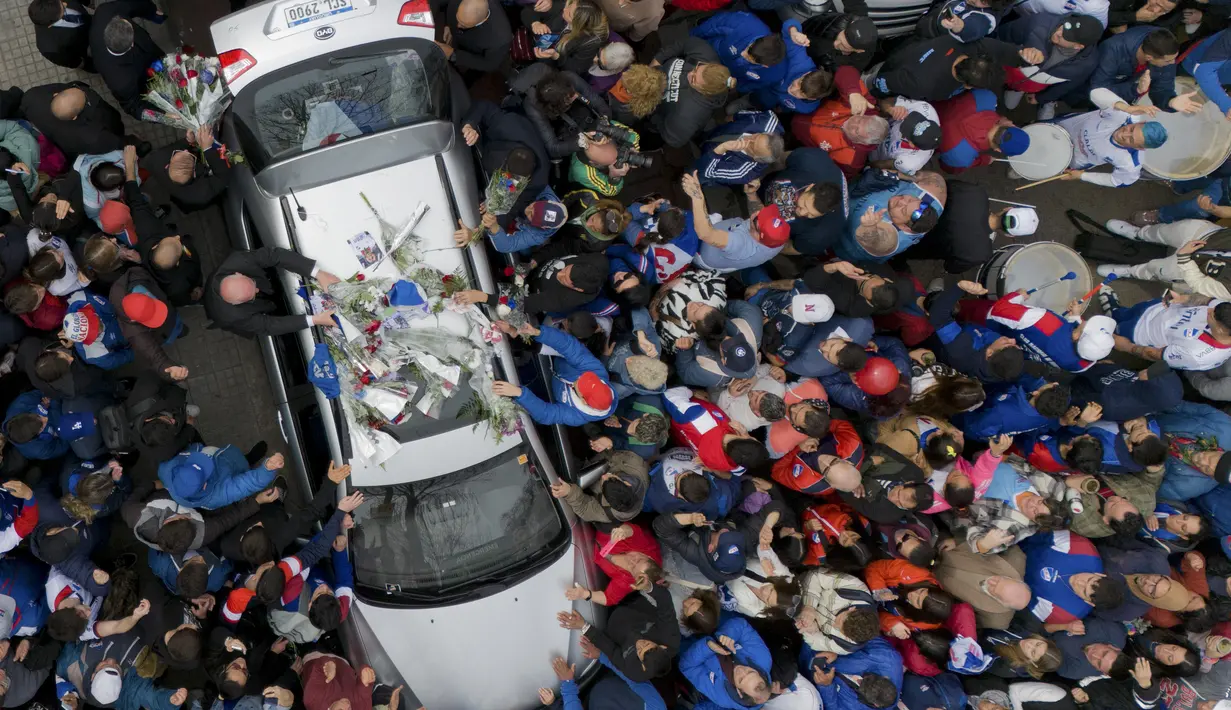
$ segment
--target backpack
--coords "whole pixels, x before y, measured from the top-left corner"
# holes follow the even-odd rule
[[[97,428],[107,450],[114,452],[125,452],[131,449],[135,443],[131,426],[123,405],[112,405],[101,408],[97,415]]]

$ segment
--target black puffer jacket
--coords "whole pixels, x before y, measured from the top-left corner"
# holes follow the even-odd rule
[[[803,22],[803,29],[810,42],[807,50],[808,54],[818,66],[833,71],[842,66],[853,66],[863,73],[871,63],[875,52],[857,52],[850,54],[844,54],[834,48],[834,39],[861,15],[851,13],[829,12],[811,17]]]
[[[540,62],[531,65],[516,75],[510,82],[510,92],[523,95],[522,110],[538,131],[552,160],[564,158],[579,150],[578,133],[596,120],[596,115],[611,117],[611,110],[605,100],[593,90],[585,79],[570,71],[560,71],[578,95],[564,117],[553,120],[547,117],[541,109],[536,88],[539,82],[552,74],[552,67]]]
[[[687,75],[700,63],[721,63],[717,54],[706,41],[694,37],[687,37],[664,46],[655,57],[667,77],[667,87],[662,101],[650,118],[651,125],[671,147],[681,147],[689,143],[711,120],[714,111],[726,104],[727,94],[707,96],[699,92],[688,83]]]

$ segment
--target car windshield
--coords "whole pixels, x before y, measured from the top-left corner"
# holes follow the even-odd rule
[[[361,46],[304,62],[272,75],[239,94],[234,109],[247,152],[258,151],[257,167],[358,136],[444,117],[446,93],[445,71],[439,55],[426,40],[406,39]]]
[[[524,568],[525,564],[551,550],[568,537],[568,529],[528,445],[524,443],[486,461],[451,474],[404,484],[360,488],[367,500],[354,514],[355,526],[351,543],[357,585],[380,592],[428,595],[462,589]]]

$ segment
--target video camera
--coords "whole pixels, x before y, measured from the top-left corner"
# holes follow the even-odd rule
[[[628,129],[612,124],[607,116],[600,116],[594,130],[616,142],[619,146],[615,165],[618,167],[626,165],[633,167],[652,167],[654,158],[639,153],[631,146],[635,141],[633,132]]]

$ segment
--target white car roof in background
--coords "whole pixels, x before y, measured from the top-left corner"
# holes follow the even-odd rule
[[[416,37],[433,40],[434,24],[427,0],[268,0],[217,20],[211,26],[211,33],[223,66],[240,61],[240,51],[256,62],[237,78],[227,82],[233,93],[238,94],[248,83],[269,73],[299,62],[343,49],[400,37]],[[322,14],[313,19],[292,26],[286,15],[291,8],[314,4]]]

